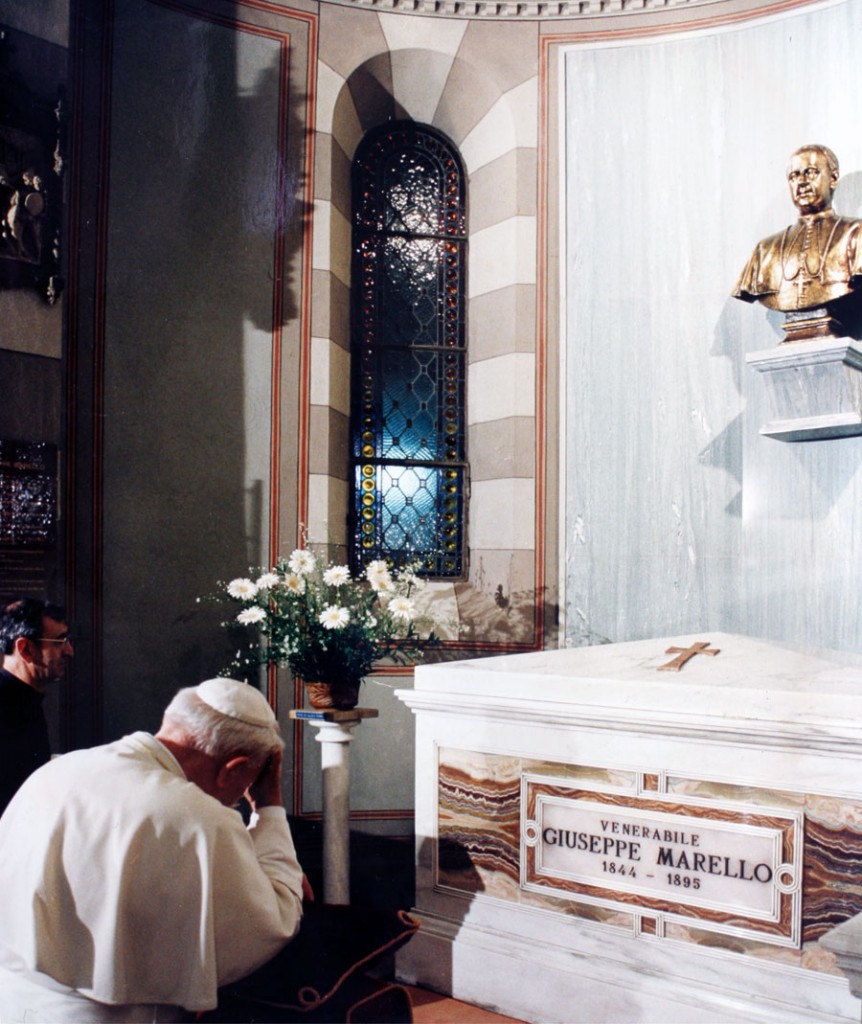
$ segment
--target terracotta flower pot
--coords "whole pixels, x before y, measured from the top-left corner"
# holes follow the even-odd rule
[[[348,710],[356,707],[358,701],[360,682],[333,683],[321,682],[305,682],[305,687],[307,698],[311,707],[320,710]]]

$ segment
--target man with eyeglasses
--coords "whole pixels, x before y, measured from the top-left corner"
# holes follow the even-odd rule
[[[22,598],[6,605],[0,611],[0,652],[3,660],[0,669],[0,815],[28,775],[50,760],[51,754],[47,725],[43,708],[44,696],[49,686],[61,680],[74,653],[63,609],[49,602],[33,598]]]

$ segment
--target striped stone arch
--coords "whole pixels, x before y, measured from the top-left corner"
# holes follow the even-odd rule
[[[326,437],[327,445],[312,445],[310,468],[308,522],[312,540],[346,542],[351,487],[348,470],[350,406],[350,167],[357,145],[369,130],[390,120],[412,119],[439,129],[461,153],[468,182],[467,371],[467,418],[472,487],[468,515],[469,573],[466,584],[435,584],[436,596],[466,627],[459,638],[463,644],[500,649],[541,647],[541,616],[536,609],[543,590],[539,542],[541,458],[537,425],[542,386],[537,379],[536,266],[537,81],[534,57],[536,41],[528,26],[482,25],[480,33],[470,24],[428,18],[418,34],[415,19],[323,5],[321,37],[325,42],[318,68],[315,193],[313,228],[312,385],[311,404],[312,436]]]

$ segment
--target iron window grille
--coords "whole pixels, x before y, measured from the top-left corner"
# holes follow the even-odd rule
[[[356,570],[377,558],[400,564],[416,559],[424,576],[446,578],[461,577],[466,569],[466,501],[469,484],[466,444],[465,364],[466,184],[461,160],[454,146],[437,130],[411,122],[396,122],[370,132],[359,146],[353,163],[352,328],[353,376],[352,478],[354,490],[351,557]]]

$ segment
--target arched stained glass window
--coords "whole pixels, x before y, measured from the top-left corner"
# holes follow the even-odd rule
[[[465,181],[460,158],[452,144],[437,130],[411,122],[396,122],[369,133],[358,148],[353,165],[353,236],[352,297],[354,518],[352,556],[356,569],[379,557],[397,562],[419,559],[425,576],[458,578],[466,569],[465,543],[466,493],[468,482],[465,443],[465,293],[466,241]]]

